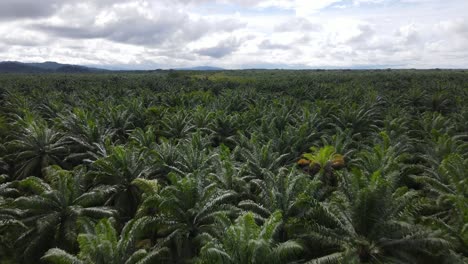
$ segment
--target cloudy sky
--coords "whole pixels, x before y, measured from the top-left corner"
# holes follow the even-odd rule
[[[231,69],[248,68],[462,68],[468,68],[468,0],[146,0],[0,0],[0,61],[9,60],[29,62],[55,61],[67,63],[106,67],[142,69],[169,68],[209,65]]]

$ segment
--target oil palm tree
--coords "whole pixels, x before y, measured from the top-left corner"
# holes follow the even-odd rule
[[[278,227],[278,239],[282,242],[286,241],[295,234],[288,232],[289,223],[298,221],[306,214],[311,201],[320,196],[319,189],[320,182],[311,180],[307,175],[297,171],[284,168],[275,174],[268,172],[263,179],[254,179],[250,181],[250,185],[254,192],[251,196],[254,200],[242,200],[238,206],[246,211],[250,211],[258,221],[263,222],[275,212],[280,212],[282,217]]]
[[[71,154],[67,156],[67,159],[79,164],[85,159],[95,159],[98,152],[99,154],[99,144],[103,143],[108,139],[113,137],[115,130],[105,126],[104,122],[99,119],[95,113],[80,108],[76,108],[66,114],[59,115],[59,119],[61,123],[61,127],[66,131],[65,135],[66,139],[69,143],[71,150]]]
[[[242,135],[239,139],[239,144],[234,151],[239,157],[241,161],[247,164],[248,168],[248,172],[253,176],[258,178],[262,178],[265,173],[269,171],[274,172],[278,171],[287,155],[283,154],[273,151],[272,146],[272,140],[263,144],[254,137],[250,140],[246,139],[245,135]]]
[[[210,124],[210,128],[213,133],[213,144],[215,147],[221,145],[219,144],[224,144],[234,148],[234,136],[236,135],[239,125],[239,119],[238,115],[225,113],[226,112],[219,111],[214,118],[213,122]]]
[[[155,132],[155,128],[152,126],[148,126],[145,131],[144,129],[138,127],[134,130],[133,130],[129,136],[130,141],[139,146],[144,148],[151,149],[155,148],[155,146],[157,142],[157,138]]]
[[[155,170],[152,161],[153,152],[149,150],[140,149],[133,147],[126,148],[122,146],[117,146],[112,148],[111,152],[108,157],[103,157],[95,161],[91,165],[91,169],[87,176],[94,186],[99,186],[113,190],[113,194],[105,204],[115,206],[120,212],[122,217],[133,217],[140,202],[140,192],[133,182],[136,178],[149,178],[153,175]]]
[[[386,132],[383,130],[375,140],[373,147],[364,146],[362,151],[356,154],[356,158],[352,161],[353,165],[358,167],[368,172],[373,172],[378,170],[384,174],[398,170],[403,170],[404,166],[404,162],[408,157],[409,146],[400,141],[396,143],[391,142],[390,138]]]
[[[334,171],[344,168],[345,164],[344,156],[335,152],[335,147],[328,145],[321,148],[312,147],[310,148],[311,152],[302,155],[303,158],[298,161],[299,165],[305,168],[305,169],[310,175],[314,175],[318,173],[320,179],[327,185],[333,187],[337,185],[337,179]]]
[[[57,247],[72,251],[77,250],[76,239],[79,229],[78,222],[93,219],[98,219],[115,215],[116,211],[108,207],[102,206],[109,194],[107,190],[99,188],[88,190],[84,184],[84,173],[81,168],[72,172],[63,170],[57,166],[53,166],[46,169],[46,175],[45,180],[35,177],[29,177],[21,181],[12,183],[17,189],[22,191],[26,194],[17,198],[6,204],[3,209],[6,215],[10,215],[21,221],[28,228],[14,242],[19,254],[19,259],[26,262],[32,259],[38,259],[48,248]]]
[[[107,110],[103,112],[103,117],[107,122],[106,126],[114,130],[115,132],[113,135],[116,140],[120,140],[125,141],[127,134],[131,129],[135,128],[134,120],[134,116],[132,112],[126,106],[122,105],[114,105],[110,104],[106,106]]]
[[[177,166],[176,163],[180,158],[182,154],[177,144],[165,139],[161,139],[161,141],[159,144],[155,145],[154,152],[157,157],[156,159],[158,166],[155,167],[155,177],[159,179],[165,179],[169,172],[173,171],[173,168]]]
[[[117,232],[111,219],[102,219],[96,225],[93,230],[88,228],[89,233],[82,233],[78,235],[79,251],[78,255],[73,255],[59,248],[55,248],[48,250],[41,260],[46,263],[59,264],[105,264],[109,263],[118,264],[141,264],[164,260],[165,249],[155,250],[139,248],[136,242],[138,237],[142,232],[138,220],[130,220],[124,227],[120,235]]]
[[[218,152],[218,158],[213,161],[214,171],[209,174],[209,179],[216,184],[218,188],[228,191],[232,191],[236,193],[237,197],[240,199],[250,197],[249,193],[248,181],[254,178],[246,173],[247,171],[247,165],[235,161],[235,157],[227,146],[222,145]]]
[[[199,131],[203,131],[205,133],[212,133],[212,131],[210,128],[212,125],[215,116],[215,112],[214,112],[210,109],[204,107],[200,105],[199,105],[194,109],[193,118],[193,123],[194,125]]]
[[[17,165],[15,167],[15,174],[17,179],[21,179],[31,175],[42,177],[43,175],[43,170],[50,165],[61,164],[68,151],[66,139],[62,133],[54,129],[49,127],[45,121],[35,120],[34,116],[27,114],[25,117],[18,120],[18,124],[20,127],[20,131],[16,133],[13,140],[6,144],[7,149],[12,153],[11,158]]]
[[[174,114],[167,114],[161,122],[161,129],[158,133],[166,137],[176,139],[182,139],[186,137],[195,130],[195,126],[192,123],[192,118],[187,114],[183,112],[178,112]]]
[[[251,213],[246,213],[240,216],[231,226],[227,227],[226,232],[218,239],[214,239],[207,243],[201,250],[200,256],[197,263],[222,263],[231,264],[240,263],[251,264],[256,263],[260,264],[291,263],[295,263],[302,250],[302,246],[298,243],[292,240],[278,243],[275,239],[282,217],[280,212],[274,212],[260,227],[255,221],[255,216]]]
[[[402,104],[412,109],[412,110],[416,110],[417,113],[421,112],[425,110],[425,103],[428,99],[429,96],[427,91],[426,91],[420,87],[413,87],[409,89],[406,93],[402,94]]]
[[[0,175],[1,175],[5,174],[9,172],[9,167],[10,167],[8,163],[6,162],[2,156],[0,156]],[[6,153],[6,148],[0,142],[0,150],[2,153]]]
[[[200,235],[204,233],[215,234],[219,232],[215,224],[218,217],[222,218],[230,215],[234,213],[236,209],[231,205],[231,201],[235,198],[235,193],[231,191],[219,190],[214,183],[209,184],[208,180],[201,175],[187,175],[182,178],[172,173],[169,176],[171,184],[162,189],[159,194],[159,198],[154,200],[154,207],[157,214],[155,215],[160,239],[155,243],[161,247],[165,245],[169,247],[175,263],[185,263],[196,255],[201,239]]]
[[[350,106],[339,109],[337,113],[331,115],[333,125],[342,129],[350,129],[353,135],[358,133],[361,137],[361,140],[372,133],[379,130],[379,128],[382,124],[380,117],[379,105],[375,104],[370,106],[364,105],[359,106],[355,103]]]
[[[179,141],[177,147],[180,153],[178,160],[176,160],[172,169],[176,170],[182,174],[195,173],[209,169],[213,160],[217,154],[210,151],[211,139],[207,136],[203,137],[199,130],[198,132],[193,133],[190,138]]]
[[[466,141],[466,135],[451,135],[446,133],[442,134],[434,133],[433,137],[427,138],[425,143],[421,144],[419,150],[418,157],[424,161],[426,167],[430,167],[436,170],[439,165],[445,158],[452,154],[456,153],[460,155],[465,156],[468,151],[468,144]]]
[[[433,200],[428,201],[429,206],[436,209],[435,214],[427,219],[440,229],[445,231],[453,241],[458,251],[462,253],[468,258],[468,185],[466,176],[468,173],[468,160],[463,158],[457,154],[452,154],[445,158],[442,162],[437,170],[427,169],[424,175],[414,176],[414,179],[418,182],[423,183],[428,192],[428,196],[433,197],[436,202],[434,205]]]
[[[312,206],[310,233],[304,236],[305,240],[312,245],[318,242],[322,245],[328,245],[327,255],[314,258],[309,263],[423,263],[440,253],[446,253],[451,246],[449,242],[442,238],[442,234],[416,223],[413,216],[418,214],[421,203],[418,193],[405,187],[398,187],[399,176],[397,172],[384,175],[377,171],[369,175],[355,168],[351,174],[346,176],[340,191],[334,193],[329,202],[316,204]]]
[[[26,231],[27,231],[27,226],[22,223],[16,216],[17,216],[13,211],[8,209],[8,205],[11,204],[12,200],[17,197],[21,195],[20,191],[15,188],[15,183],[6,181],[8,180],[7,175],[0,175],[0,259],[6,263],[15,263],[15,246],[12,242],[20,235]]]

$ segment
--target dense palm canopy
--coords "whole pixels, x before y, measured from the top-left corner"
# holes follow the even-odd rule
[[[27,228],[14,242],[18,251],[18,255],[27,263],[29,259],[40,257],[48,247],[55,246],[73,251],[77,248],[76,239],[79,228],[79,223],[112,216],[116,213],[114,209],[102,205],[108,195],[105,190],[99,189],[86,190],[84,184],[83,173],[80,168],[73,172],[66,171],[54,166],[46,169],[45,180],[35,177],[30,177],[12,184],[4,189],[5,193],[17,197],[5,203],[1,211],[4,216],[9,217],[13,216],[20,221]],[[21,196],[17,196],[21,192],[25,194]]]
[[[0,264],[25,263],[139,263],[468,263],[468,104],[468,74],[464,71],[393,71],[217,71],[211,72],[159,71],[143,74],[124,73],[61,75],[1,75],[0,82]]]
[[[62,163],[64,157],[67,152],[67,148],[65,146],[65,137],[61,132],[49,127],[45,121],[35,119],[38,118],[30,114],[26,114],[24,118],[18,118],[18,125],[21,129],[12,135],[12,140],[6,143],[6,147],[13,153],[10,159],[14,160],[15,167],[17,167],[15,175],[19,178],[24,178],[31,175],[35,175],[41,177],[45,168],[52,164],[58,164]]]
[[[239,216],[235,223],[229,226],[220,240],[214,239],[207,243],[202,249],[199,261],[201,263],[252,263],[267,264],[284,263],[294,261],[302,250],[302,246],[298,243],[292,240],[281,243],[275,241],[275,236],[278,231],[282,216],[280,212],[274,212],[271,216],[264,224],[260,226],[256,224],[253,214],[249,213]]]
[[[178,177],[174,174],[170,175],[172,185],[168,186],[160,191],[159,195],[149,203],[145,202],[144,206],[152,206],[157,213],[154,217],[157,224],[157,235],[164,238],[154,241],[161,245],[174,245],[175,252],[171,252],[174,257],[174,262],[179,262],[178,258],[183,261],[185,261],[195,256],[201,240],[204,234],[214,235],[219,231],[215,224],[218,217],[226,217],[235,212],[235,208],[228,203],[235,198],[234,192],[217,188],[216,184],[210,183],[201,175],[188,175],[182,178]]]
[[[121,211],[122,216],[127,216],[132,217],[136,212],[140,199],[140,195],[138,189],[133,183],[134,180],[140,178],[149,178],[153,173],[153,166],[151,157],[152,153],[144,149],[136,149],[134,148],[126,149],[120,146],[117,146],[112,148],[108,156],[100,158],[92,163],[90,171],[87,175],[95,186],[102,188],[108,189],[112,194],[106,204],[113,205]]]
[[[76,256],[69,253],[61,249],[55,248],[48,250],[41,259],[47,263],[60,264],[105,264],[109,263],[122,264],[137,264],[152,263],[159,260],[164,259],[165,249],[150,251],[144,248],[139,248],[136,239],[141,231],[138,220],[131,220],[123,227],[122,232],[119,236],[112,223],[109,219],[103,219],[97,223],[93,230],[88,230],[89,233],[83,233],[79,235],[77,239],[79,244],[80,250]]]
[[[361,171],[355,169],[348,178],[342,191],[338,191],[333,194],[328,202],[315,206],[314,212],[310,215],[311,231],[309,239],[316,239],[326,243],[330,243],[330,247],[334,249],[331,254],[315,259],[310,263],[340,263],[347,262],[352,263],[356,262],[367,263],[424,263],[424,256],[432,254],[437,255],[450,248],[449,242],[441,238],[441,234],[419,225],[410,216],[417,214],[420,201],[417,192],[413,190],[408,190],[404,187],[397,188],[397,174],[382,175],[379,171],[367,175]]]

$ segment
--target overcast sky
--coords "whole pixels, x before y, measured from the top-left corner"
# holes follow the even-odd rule
[[[146,1],[134,0],[0,0],[0,61],[7,60],[30,62],[55,61],[66,63],[110,67],[144,69],[169,68],[209,65],[231,69],[246,68],[391,68],[468,68],[468,0],[150,0]]]

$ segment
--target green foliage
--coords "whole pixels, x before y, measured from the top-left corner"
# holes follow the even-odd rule
[[[340,190],[334,193],[328,203],[317,204],[310,219],[313,223],[310,227],[312,240],[328,243],[334,250],[327,256],[318,258],[310,263],[327,263],[358,262],[362,263],[375,262],[399,262],[424,263],[425,255],[429,258],[448,252],[450,248],[450,243],[444,239],[440,231],[433,231],[414,222],[413,217],[417,215],[420,207],[419,194],[413,190],[409,190],[405,187],[398,187],[398,175],[394,173],[383,176],[379,170],[368,174],[356,169],[348,175]]]
[[[52,75],[0,75],[0,263],[270,263],[468,263],[468,183],[468,126],[468,76],[466,71],[394,71],[278,71],[247,70],[214,72],[162,71],[143,73]]]
[[[239,217],[234,224],[230,226],[220,240],[213,240],[207,243],[202,249],[200,254],[199,263],[280,263],[285,263],[295,260],[302,250],[302,246],[298,243],[292,240],[280,243],[276,242],[274,238],[279,228],[281,222],[282,216],[280,212],[275,212],[260,226],[256,224],[255,219],[252,213],[247,213]]]
[[[159,258],[164,257],[165,250],[156,250],[149,252],[145,249],[138,249],[136,241],[141,231],[138,220],[131,220],[123,227],[122,232],[119,236],[110,219],[103,219],[96,224],[92,233],[83,233],[78,236],[79,253],[75,256],[63,250],[56,248],[48,250],[41,259],[47,263],[60,264],[78,264],[82,263],[97,264],[105,264],[109,263],[122,264],[130,264],[128,263],[139,264],[152,263]]]
[[[429,195],[435,197],[435,204],[438,208],[437,213],[429,216],[426,220],[447,233],[457,247],[464,253],[468,253],[468,181],[466,175],[468,175],[468,160],[463,158],[457,154],[452,154],[443,160],[437,171],[427,170],[426,175],[419,176],[415,176],[415,180],[424,184]]]
[[[14,242],[19,257],[25,262],[31,259],[38,259],[48,248],[56,246],[73,252],[77,248],[76,239],[79,229],[79,222],[108,217],[114,215],[115,211],[108,207],[102,206],[108,195],[107,191],[98,188],[86,190],[83,184],[83,171],[78,168],[73,172],[63,170],[56,165],[45,169],[45,180],[35,177],[30,177],[12,184],[14,188],[26,194],[8,201],[1,207],[2,214],[11,219],[17,219],[24,229]],[[4,224],[10,225],[16,223],[12,220]]]
[[[36,120],[36,118],[30,114],[26,114],[25,118],[19,118],[17,125],[21,127],[21,130],[12,135],[13,140],[7,143],[6,146],[12,154],[8,158],[13,160],[15,165],[17,167],[15,175],[17,179],[22,179],[32,174],[42,178],[43,171],[47,166],[55,164],[61,164],[64,156],[67,154],[66,142],[63,134],[48,126],[47,123],[41,120]]]
[[[321,180],[326,184],[333,187],[337,185],[337,181],[335,173],[335,170],[339,170],[345,166],[345,161],[343,156],[335,152],[335,148],[329,145],[323,147],[319,149],[315,147],[311,147],[310,150],[313,152],[303,154],[302,156],[304,159],[299,160],[299,165],[307,165],[306,171],[313,175],[318,173]]]

